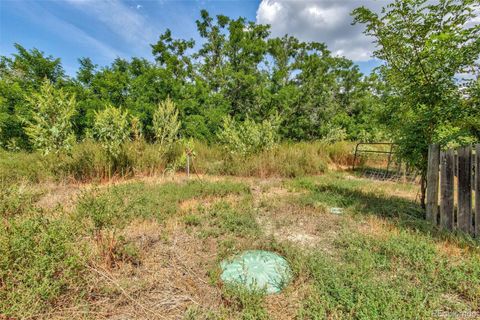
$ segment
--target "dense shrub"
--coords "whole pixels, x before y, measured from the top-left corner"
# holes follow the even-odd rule
[[[279,140],[278,127],[281,120],[277,117],[270,120],[264,120],[263,122],[257,123],[249,118],[242,122],[238,122],[230,117],[225,117],[222,130],[219,132],[218,137],[226,152],[232,155],[239,155],[243,156],[250,155],[257,152],[274,149]]]
[[[108,156],[112,159],[116,159],[119,157],[122,150],[123,143],[128,139],[130,132],[128,117],[128,112],[124,112],[116,107],[109,106],[105,109],[95,113],[94,132],[94,136],[100,143],[105,150]]]
[[[0,217],[5,218],[10,217],[24,213],[34,211],[33,205],[35,201],[40,193],[31,188],[26,185],[12,184],[0,183]]]
[[[48,163],[44,160],[42,155],[37,152],[32,153],[24,152],[11,152],[0,149],[0,180],[5,183],[25,180],[33,182],[38,182],[47,180],[53,177],[47,167]]]
[[[71,120],[76,111],[76,101],[74,96],[64,93],[62,89],[57,89],[51,84],[49,80],[45,79],[40,88],[39,93],[34,93],[27,99],[32,107],[31,115],[31,119],[26,120],[25,132],[29,138],[33,146],[44,154],[55,153],[64,149],[69,150],[75,141],[75,137]]]
[[[166,150],[170,149],[171,145],[177,140],[179,131],[181,124],[178,118],[178,111],[174,102],[169,98],[165,99],[167,100],[160,102],[157,109],[153,115],[153,123],[152,123],[155,135],[156,142],[159,144],[162,149]]]
[[[303,142],[301,143],[282,143],[273,149],[246,156],[242,156],[238,157],[226,155],[222,148],[213,146],[208,146],[198,143],[196,145],[197,154],[196,167],[199,172],[213,174],[224,174],[246,176],[254,176],[267,177],[272,176],[293,177],[311,174],[320,174],[324,172],[328,169],[328,164],[332,162],[341,165],[351,165],[353,158],[352,153],[353,143],[341,142],[333,144],[329,144],[322,142]]]

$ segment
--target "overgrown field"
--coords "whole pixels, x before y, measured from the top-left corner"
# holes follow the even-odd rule
[[[101,181],[137,175],[149,176],[169,174],[185,170],[185,147],[178,143],[174,144],[172,148],[166,151],[159,146],[141,141],[129,142],[124,145],[119,156],[113,160],[109,159],[99,143],[88,141],[74,145],[73,150],[68,154],[64,153],[43,155],[39,152],[13,152],[3,151],[0,147],[0,183],[15,183],[23,181],[36,182],[58,181],[65,182],[81,181],[82,182]],[[192,172],[207,174],[268,177],[274,176],[281,177],[294,177],[306,175],[320,174],[326,171],[329,165],[347,166],[351,164],[353,160],[352,151],[355,145],[350,142],[339,142],[331,144],[319,142],[283,143],[270,150],[261,151],[255,154],[242,156],[230,154],[218,145],[209,145],[199,142],[193,142]]]
[[[414,185],[367,180],[344,172],[331,171],[322,175],[292,178],[224,177],[209,175],[193,176],[188,181],[184,175],[137,177],[133,179],[101,184],[67,184],[63,183],[13,184],[1,191],[0,211],[2,218],[0,234],[0,313],[8,317],[53,319],[68,318],[101,319],[105,318],[166,319],[378,319],[432,318],[441,314],[475,316],[480,308],[480,244],[467,237],[442,232],[428,225],[422,218],[423,213],[415,199],[418,187]],[[260,292],[248,292],[239,287],[225,286],[220,280],[219,262],[245,249],[263,249],[275,251],[286,257],[293,269],[294,279],[280,294],[267,296]],[[331,207],[343,208],[342,214],[331,213]]]

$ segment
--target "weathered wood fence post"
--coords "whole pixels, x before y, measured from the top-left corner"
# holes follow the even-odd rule
[[[472,230],[472,201],[471,172],[471,147],[463,147],[458,149],[458,203],[457,220],[458,228],[462,231],[469,234]]]
[[[438,144],[433,144],[429,146],[428,155],[427,181],[426,218],[427,220],[437,224],[438,206],[438,193],[439,175],[440,153],[440,148]]]
[[[449,150],[441,153],[441,172],[440,176],[441,186],[440,190],[441,195],[440,200],[440,225],[444,228],[451,230],[453,230],[454,226],[454,150]]]
[[[440,152],[439,145],[429,145],[428,156],[427,185],[427,202],[426,219],[436,225],[440,224],[441,227],[450,230],[456,229],[480,238],[480,144],[476,145],[472,153],[472,146],[463,147],[456,150],[451,149]],[[458,178],[455,184],[455,176]]]

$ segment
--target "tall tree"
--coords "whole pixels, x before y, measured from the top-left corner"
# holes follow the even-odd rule
[[[57,86],[61,86],[66,80],[65,74],[61,64],[60,59],[47,56],[41,51],[35,48],[28,50],[18,44],[13,44],[17,52],[11,57],[0,56],[0,145],[12,149],[20,148],[25,149],[30,148],[29,140],[22,127],[22,119],[30,119],[31,114],[30,109],[31,106],[26,99],[41,88],[44,79],[47,79]]]
[[[373,55],[386,62],[381,68],[382,76],[392,89],[385,118],[393,131],[393,138],[399,145],[403,158],[420,170],[424,182],[427,165],[427,152],[429,144],[439,141],[440,135],[445,129],[453,130],[464,122],[465,117],[478,116],[465,113],[463,107],[459,81],[454,77],[458,74],[474,69],[480,53],[480,26],[471,23],[475,16],[475,10],[479,10],[478,1],[472,0],[440,0],[434,3],[426,0],[397,0],[385,7],[379,15],[364,7],[356,8],[353,13],[356,23],[363,23],[366,27],[365,33],[374,37],[377,47]],[[424,205],[425,183],[422,183],[422,202]]]

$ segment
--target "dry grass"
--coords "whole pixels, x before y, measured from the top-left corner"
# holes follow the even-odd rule
[[[166,319],[180,318],[192,304],[206,309],[218,308],[220,297],[220,290],[209,283],[208,276],[205,271],[205,267],[213,263],[215,251],[211,251],[214,246],[204,245],[193,236],[186,233],[181,224],[171,222],[164,228],[152,222],[144,223],[140,225],[130,226],[126,231],[131,238],[142,247],[142,262],[140,266],[125,264],[113,270],[108,273],[109,278],[101,276],[99,280],[102,284],[99,289],[98,296],[103,296],[102,304],[97,306],[99,312],[110,315],[113,319],[129,318],[142,319]],[[140,303],[143,308],[138,308]]]
[[[398,235],[399,229],[394,225],[383,218],[375,216],[368,216],[360,221],[352,219],[351,224],[357,226],[357,230],[363,234],[373,237],[379,241],[385,240],[388,236],[389,237],[393,235]]]
[[[48,313],[36,315],[36,318],[55,319],[77,318],[92,319],[181,319],[189,315],[191,319],[239,319],[248,317],[225,293],[225,289],[219,278],[219,261],[245,249],[263,249],[276,251],[286,256],[295,272],[295,280],[279,294],[264,297],[254,308],[265,311],[268,319],[294,319],[299,317],[299,310],[304,310],[306,319],[310,308],[317,303],[327,310],[330,318],[350,317],[342,308],[336,309],[341,300],[322,292],[319,283],[332,286],[336,290],[347,290],[343,298],[348,297],[350,284],[358,295],[362,294],[363,286],[372,290],[383,283],[396,283],[398,277],[406,277],[401,286],[421,287],[426,285],[408,272],[410,258],[414,267],[422,262],[424,253],[427,257],[431,246],[450,262],[459,262],[478,253],[476,249],[448,239],[433,238],[418,231],[413,232],[390,217],[373,213],[368,206],[370,198],[363,195],[395,196],[403,201],[412,201],[416,192],[413,187],[389,182],[376,183],[343,173],[336,173],[321,177],[315,177],[299,181],[281,178],[230,177],[210,176],[190,177],[194,181],[200,179],[205,183],[240,182],[249,186],[250,193],[196,196],[179,200],[175,213],[162,220],[134,216],[124,227],[115,229],[116,235],[138,250],[138,261],[119,260],[114,263],[101,259],[101,249],[93,237],[82,239],[91,249],[88,259],[85,298],[75,302],[70,297]],[[44,186],[43,197],[36,203],[48,212],[55,211],[58,206],[64,206],[63,213],[71,212],[75,205],[78,193],[93,186],[73,184]],[[187,178],[181,174],[167,176],[143,176],[128,180],[115,180],[115,185],[127,187],[129,183],[141,182],[152,188],[173,182],[183,187]],[[438,293],[439,299],[453,305],[473,307],[472,297],[475,293],[464,293],[459,289],[446,288]],[[419,244],[419,256],[411,258],[396,241],[401,241],[410,246],[409,234]],[[399,274],[375,265],[376,258],[385,263],[391,258]],[[345,203],[345,212],[339,215],[330,213],[329,208],[338,202]],[[346,277],[343,268],[358,278],[359,288]],[[387,197],[384,203],[396,208],[396,198],[390,203]],[[322,272],[333,272],[328,278],[322,278]],[[370,294],[368,290],[364,298],[372,303]],[[110,184],[97,186],[101,190],[109,188]],[[367,270],[365,274],[357,273],[357,269]],[[386,299],[384,308],[392,307]],[[385,252],[393,256],[378,256]],[[323,299],[334,299],[327,303]]]

